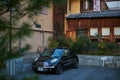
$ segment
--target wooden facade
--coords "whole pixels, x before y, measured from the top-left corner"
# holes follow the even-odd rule
[[[69,13],[69,11],[66,17],[66,21],[67,27],[65,27],[66,29],[66,36],[73,38],[73,39],[78,37],[82,35],[86,35],[92,39],[90,40],[92,40],[96,39],[97,41],[97,35],[96,37],[94,33],[96,32],[96,34],[100,34],[103,40],[113,41],[120,42],[120,11],[118,10],[109,10],[108,5],[107,7],[106,0],[97,0],[95,1],[100,1],[96,3],[93,2],[96,0],[80,0],[80,12],[78,13],[79,12],[73,13]],[[98,9],[100,10],[96,11],[94,9],[95,4],[97,4],[100,3]],[[111,1],[112,0],[107,0],[107,1]],[[67,0],[70,1],[72,0]],[[115,0],[117,1],[119,0]],[[76,1],[77,3],[77,0]]]
[[[95,39],[97,37],[91,36],[90,35],[90,28],[98,28],[98,33],[101,34],[102,34],[102,28],[105,27],[110,28],[110,35],[108,36],[103,36],[103,39],[109,39],[111,41],[115,41],[116,37],[118,39],[120,39],[120,35],[115,36],[114,33],[114,27],[120,27],[120,18],[100,18],[96,19],[98,18],[93,19],[89,19],[87,18],[85,19],[69,19],[67,20],[68,26],[67,37],[70,31],[71,32],[75,32],[79,29],[86,29],[87,31],[86,35],[90,37],[91,39]],[[76,32],[75,34],[77,35]]]

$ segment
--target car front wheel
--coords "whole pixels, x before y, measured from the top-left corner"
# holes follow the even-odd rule
[[[73,66],[73,68],[78,68],[78,61],[76,60]]]
[[[58,75],[60,75],[62,72],[63,71],[62,66],[63,65],[59,64],[56,66],[55,73]]]

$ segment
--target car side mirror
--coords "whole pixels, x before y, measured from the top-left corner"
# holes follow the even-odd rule
[[[39,56],[43,55],[42,54],[42,52],[40,52]]]
[[[68,56],[68,52],[66,51],[64,51],[63,54],[64,57]]]
[[[64,54],[63,57],[67,57],[67,54]]]

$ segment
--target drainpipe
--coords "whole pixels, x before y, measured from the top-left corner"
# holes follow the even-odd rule
[[[44,47],[45,46],[44,43],[44,31],[42,27],[41,26],[42,32],[42,46]]]

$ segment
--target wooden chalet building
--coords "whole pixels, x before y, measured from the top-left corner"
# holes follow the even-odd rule
[[[91,38],[92,41],[97,41],[97,36],[98,34],[101,35],[102,40],[109,41],[120,42],[120,1],[118,0],[67,0],[67,11],[66,18],[65,31],[65,35],[74,39],[78,38],[77,37],[85,35]]]

